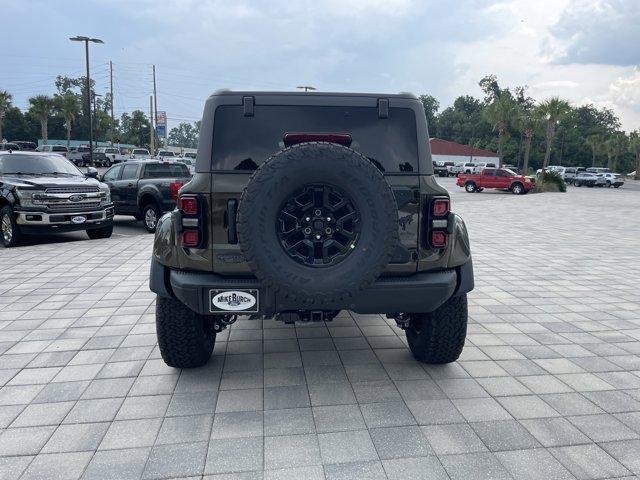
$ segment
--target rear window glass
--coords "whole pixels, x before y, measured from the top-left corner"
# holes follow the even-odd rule
[[[188,169],[183,163],[172,163],[170,164],[147,164],[145,167],[143,178],[178,178],[190,176]]]
[[[242,107],[226,105],[216,108],[213,141],[213,170],[254,170],[270,156],[284,147],[283,137],[285,133],[338,133],[350,134],[352,138],[351,148],[366,156],[383,172],[418,172],[418,152],[415,116],[411,109],[390,108],[387,120],[378,118],[378,107],[288,106],[254,106],[254,116],[244,116]]]
[[[67,147],[61,146],[53,146],[52,149],[52,151],[57,152],[66,152],[68,151]],[[88,152],[88,149],[87,150]]]

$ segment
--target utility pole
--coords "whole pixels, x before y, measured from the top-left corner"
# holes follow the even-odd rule
[[[304,89],[305,92],[316,90],[316,88],[312,86],[308,86],[309,85],[305,86],[297,86],[296,88],[300,89]]]
[[[157,115],[157,97],[156,84],[155,65],[153,65],[153,88],[154,110],[154,137],[156,134],[156,129],[158,120]],[[158,137],[158,143],[160,143],[160,139]]]
[[[155,156],[155,129],[153,119],[153,96],[150,96],[150,127],[151,125],[150,132],[150,144],[151,156]]]
[[[113,66],[112,61],[109,61],[110,77],[110,111],[112,123],[111,130],[111,136],[110,143],[113,147],[113,141],[115,136],[115,132],[114,105],[113,82]]]
[[[91,102],[92,101],[91,94],[90,69],[89,66],[89,42],[96,43],[104,43],[101,39],[95,38],[91,38],[84,36],[76,36],[69,39],[72,41],[85,42],[86,75],[86,86],[87,102],[86,106],[89,119],[89,162],[91,166],[94,166],[93,157],[93,124]]]

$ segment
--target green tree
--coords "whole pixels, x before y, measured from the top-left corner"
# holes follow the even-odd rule
[[[521,113],[518,118],[518,127],[525,141],[525,146],[522,171],[526,175],[528,169],[532,143],[534,136],[541,130],[541,119],[532,109]]]
[[[178,126],[171,129],[168,136],[168,145],[192,148],[197,148],[197,146],[199,135],[199,130],[196,124],[193,124],[182,122]]]
[[[419,100],[422,102],[426,117],[427,121],[428,130],[431,137],[436,137],[437,126],[436,118],[440,105],[437,99],[431,95],[426,94],[419,96]]]
[[[545,118],[547,123],[545,139],[546,146],[543,164],[543,168],[547,167],[549,163],[553,141],[555,137],[558,122],[562,120],[565,115],[571,110],[570,104],[566,101],[557,97],[551,97],[551,98],[543,102],[537,107],[540,115]]]
[[[143,147],[149,147],[151,127],[149,120],[141,110],[134,110],[130,115],[125,113],[121,116],[120,127],[122,143],[128,143]]]
[[[500,87],[498,83],[496,75],[492,74],[491,75],[487,75],[480,80],[478,84],[482,90],[485,94],[485,103],[488,104],[494,103],[500,96],[504,91]]]
[[[487,120],[492,124],[494,131],[498,131],[498,155],[502,163],[504,139],[509,135],[509,129],[515,122],[518,116],[518,109],[517,105],[509,92],[503,91],[494,100],[484,111]]]
[[[640,130],[637,130],[630,133],[629,138],[629,150],[634,154],[635,160],[635,180],[640,180]]]
[[[48,138],[48,121],[51,113],[55,106],[54,99],[46,95],[37,95],[29,99],[30,107],[30,112],[36,117],[37,117],[40,123],[43,142],[46,145]]]
[[[597,161],[597,155],[602,151],[603,139],[601,135],[597,134],[589,135],[585,140],[586,145],[590,148],[592,156],[591,166],[595,168]]]
[[[605,141],[605,146],[608,159],[607,167],[614,171],[617,167],[619,156],[628,150],[628,143],[626,135],[622,132],[615,132]]]
[[[2,129],[5,116],[7,110],[11,107],[12,99],[12,95],[5,91],[0,91],[0,143],[3,139]]]
[[[67,147],[70,145],[71,133],[73,123],[76,119],[80,112],[80,108],[78,96],[70,91],[61,95],[56,96],[56,108],[63,118],[66,131]]]

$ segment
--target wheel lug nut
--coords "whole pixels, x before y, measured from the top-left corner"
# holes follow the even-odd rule
[[[321,239],[321,236],[320,235],[316,235],[316,239],[319,240]]]
[[[311,233],[311,228],[308,227],[303,230],[306,235],[312,234]]]
[[[331,228],[326,228],[325,230],[326,234],[331,235],[332,231]]]
[[[305,220],[305,221],[309,222],[310,221],[310,217],[306,217]]]
[[[326,218],[327,222],[331,222],[331,217],[328,217]]]
[[[316,216],[321,216],[322,213],[320,209],[316,209],[314,213],[315,213]]]

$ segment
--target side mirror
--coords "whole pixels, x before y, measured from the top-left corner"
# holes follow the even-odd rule
[[[93,167],[88,167],[85,176],[90,178],[94,178],[98,179],[99,177],[99,173],[97,169]]]

